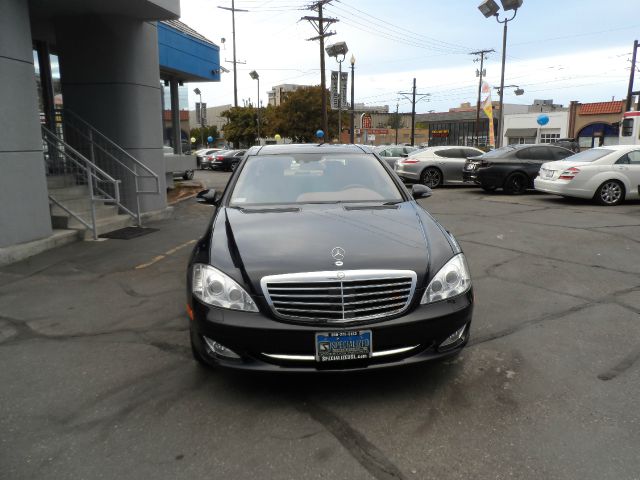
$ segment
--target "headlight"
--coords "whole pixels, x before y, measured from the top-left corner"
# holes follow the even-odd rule
[[[251,298],[243,288],[235,281],[220,271],[211,266],[203,264],[194,264],[193,268],[192,289],[193,294],[203,302],[210,305],[228,309],[254,312],[258,312],[257,307]]]
[[[431,281],[426,290],[421,300],[421,304],[425,304],[444,300],[461,294],[467,291],[471,285],[471,280],[468,268],[464,254],[460,253],[447,262],[440,270]]]

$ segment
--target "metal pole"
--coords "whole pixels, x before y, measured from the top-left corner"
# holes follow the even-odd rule
[[[416,78],[413,79],[412,100],[412,109],[411,132],[411,146],[415,146],[415,126],[416,104]]]
[[[342,61],[338,61],[339,65],[338,88],[338,109],[339,113],[338,118],[338,143],[342,143],[341,135],[342,131],[342,119],[341,115],[342,109],[342,76],[341,74],[342,72],[341,68],[344,57]]]
[[[260,145],[261,144],[260,139],[261,138],[260,133],[260,85],[259,76],[257,79],[258,92],[257,93],[257,125],[258,145]]]
[[[634,75],[635,77],[636,62],[638,46],[638,40],[635,40],[634,43],[632,58],[631,65],[630,80],[629,78],[628,92],[626,104],[626,111],[630,111],[632,106],[633,97]]]
[[[325,65],[324,33],[323,5],[321,1],[318,5],[318,20],[320,39],[319,38],[320,52],[321,85],[322,124],[322,128],[325,134],[326,139],[328,135],[328,125],[327,102],[326,88]]]
[[[235,21],[235,0],[232,0],[232,6],[231,10],[232,14],[232,31],[233,53],[233,60],[234,82],[234,107],[238,107],[237,86],[237,72],[236,49],[236,44]]]
[[[395,145],[398,145],[398,138],[399,118],[399,103],[397,103],[396,106],[395,128]]]
[[[201,94],[199,95],[200,99],[200,123],[201,143],[201,147],[204,148],[204,118],[203,107],[202,96]]]
[[[351,102],[350,125],[350,143],[353,144],[355,143],[354,127],[355,125],[355,115],[354,92],[354,68],[355,64],[353,63],[351,66]]]
[[[476,141],[475,145],[478,146],[479,144],[479,123],[480,119],[481,97],[481,91],[483,79],[483,70],[484,54],[482,51],[480,54],[481,59],[478,91],[477,104],[476,116],[475,129],[475,137]]]
[[[500,89],[499,104],[500,113],[498,129],[498,137],[496,140],[496,148],[499,148],[502,144],[502,135],[504,119],[503,103],[504,95],[504,81],[505,75],[506,55],[507,33],[508,24],[509,20],[505,20],[504,23],[503,35],[502,56],[501,79]]]

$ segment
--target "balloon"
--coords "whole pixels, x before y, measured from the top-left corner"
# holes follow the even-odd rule
[[[212,136],[208,136],[207,141],[209,142],[207,143],[212,143],[214,139],[213,138]]]
[[[196,138],[195,137],[191,137],[191,143],[195,143],[196,142]]]
[[[318,131],[317,129],[316,136],[319,138],[323,138],[325,134],[322,129],[321,131],[320,128]]]
[[[549,116],[545,114],[542,114],[537,117],[537,123],[541,126],[543,126],[549,123]]]
[[[281,136],[280,134],[275,134],[274,138],[275,138],[276,141],[280,141],[282,137]]]

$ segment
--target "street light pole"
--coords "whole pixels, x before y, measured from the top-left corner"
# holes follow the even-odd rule
[[[342,109],[342,63],[345,59],[345,56],[343,54],[342,60],[337,60],[339,64],[338,88],[338,109],[339,113],[338,120],[338,143],[342,143],[342,137],[341,139],[342,131],[342,115],[341,117]]]
[[[258,144],[260,145],[261,144],[260,139],[261,138],[260,133],[260,89],[259,74],[254,70],[249,73],[249,74],[252,79],[257,80],[257,86],[258,90],[257,95],[257,130]]]
[[[200,125],[201,141],[201,147],[204,147],[204,121],[202,96],[201,92],[199,88],[195,88],[194,93],[199,96],[200,102],[200,116],[199,121]]]
[[[516,17],[518,9],[522,6],[524,0],[500,0],[505,11],[513,10],[513,17],[500,20],[500,8],[494,0],[484,0],[478,8],[486,18],[494,16],[497,22],[503,25],[502,60],[499,105],[500,112],[498,137],[496,140],[496,147],[500,147],[502,142],[504,121],[504,83],[506,60],[506,51],[508,27],[508,22],[512,21]]]
[[[351,65],[351,101],[350,124],[350,143],[353,144],[355,143],[354,127],[355,123],[355,115],[354,92],[354,78],[355,56],[352,54],[350,61]]]

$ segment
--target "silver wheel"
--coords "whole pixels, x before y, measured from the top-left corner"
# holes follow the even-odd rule
[[[430,188],[436,188],[442,184],[442,175],[439,169],[430,167],[423,172],[421,180],[424,185]]]
[[[611,180],[604,183],[600,186],[596,195],[600,203],[604,205],[615,205],[621,203],[623,196],[623,187],[619,182]]]

